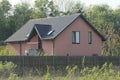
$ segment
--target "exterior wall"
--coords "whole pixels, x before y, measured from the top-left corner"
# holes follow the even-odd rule
[[[51,40],[43,40],[42,43],[42,47],[44,51],[45,55],[53,55],[53,41]]]
[[[26,48],[29,49],[38,49],[38,35],[37,34],[33,37],[32,37],[30,41],[25,44],[27,45]]]
[[[55,47],[54,50],[54,54],[58,56],[64,56],[62,55],[66,56],[68,54],[71,56],[82,56],[82,55],[86,56],[90,56],[94,54],[96,54],[101,55],[102,47],[102,41],[100,37],[90,28],[88,24],[79,17],[80,18],[78,18],[66,29],[58,36],[55,38],[54,47]],[[72,31],[79,31],[80,33],[80,44],[72,44]],[[88,32],[91,31],[92,33],[92,44],[88,44]]]
[[[14,52],[16,56],[17,55],[20,55],[20,44],[16,42],[14,43],[7,43],[7,48]]]
[[[38,49],[38,35],[36,35],[29,41],[31,42],[20,42],[8,43],[7,45],[8,49],[15,51],[13,52],[17,54],[15,55],[20,55],[20,45],[21,43],[21,50],[22,54],[21,55],[26,55],[25,52],[25,50],[32,49]]]
[[[31,39],[29,42],[21,42],[21,49],[22,55],[26,55],[25,52],[25,50],[32,49],[38,49],[38,35],[36,35],[32,38]],[[42,47],[44,51],[45,55],[53,55],[53,41],[49,40],[43,40],[42,43]],[[20,42],[15,42],[13,43],[8,43],[7,45],[8,49],[15,51],[13,52],[16,53],[16,55],[20,55]]]

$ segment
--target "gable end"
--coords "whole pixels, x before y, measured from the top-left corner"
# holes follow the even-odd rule
[[[90,28],[94,31],[95,31],[96,34],[100,37],[102,41],[106,41],[106,40],[103,35],[99,33],[91,23],[82,15],[79,16],[90,26]]]

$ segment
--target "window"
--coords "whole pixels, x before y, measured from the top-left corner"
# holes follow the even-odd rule
[[[80,32],[74,31],[72,33],[72,43],[75,44],[79,44],[80,42]]]
[[[88,44],[92,44],[92,32],[88,32]]]

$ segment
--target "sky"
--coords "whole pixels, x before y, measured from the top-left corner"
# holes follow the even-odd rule
[[[102,4],[108,4],[110,7],[115,8],[119,6],[120,4],[120,0],[81,0],[81,2],[86,3],[84,4],[89,5]]]
[[[86,6],[92,5],[103,4],[107,4],[111,7],[113,8],[117,8],[120,4],[120,0],[79,0]],[[26,1],[30,3],[31,4],[35,1],[33,0],[9,0],[12,5],[14,5],[21,2],[22,1]],[[67,1],[65,0],[61,0],[61,1]],[[58,1],[56,2],[60,1],[60,0],[55,0]],[[78,0],[73,0],[76,1],[80,1]]]

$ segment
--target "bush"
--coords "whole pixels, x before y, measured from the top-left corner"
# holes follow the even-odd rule
[[[9,50],[4,46],[0,46],[0,56],[10,56],[14,55],[14,52]]]
[[[5,42],[4,41],[0,41],[0,46],[5,45]]]
[[[0,76],[3,77],[9,77],[12,72],[13,74],[16,67],[17,67],[14,63],[10,62],[6,62],[4,63],[0,62]]]
[[[17,74],[15,74],[11,73],[8,79],[9,80],[19,80],[19,76],[18,78]]]

